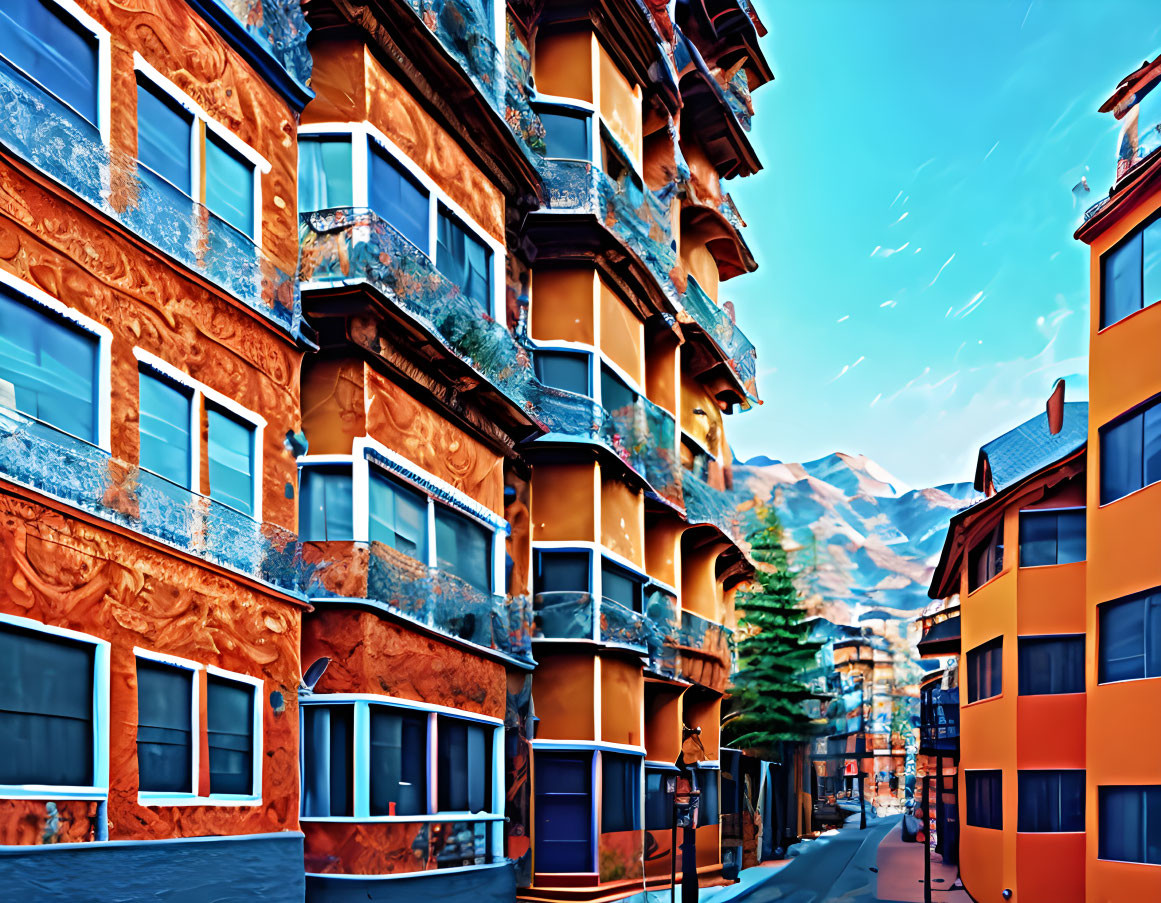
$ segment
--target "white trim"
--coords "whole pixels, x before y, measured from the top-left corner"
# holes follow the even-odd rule
[[[496,822],[503,823],[506,819],[505,815],[493,812],[481,813],[455,811],[447,810],[418,815],[377,816],[373,815],[359,816],[300,816],[299,821],[304,822],[337,823],[421,823],[444,822]]]
[[[476,865],[379,874],[333,873],[318,873],[306,872],[305,876],[313,878],[345,880],[395,880],[415,878],[431,875],[446,875],[452,873],[471,871],[489,868],[506,867],[508,863],[501,852],[492,851],[492,857],[502,860],[497,862],[490,862]]]
[[[0,623],[93,646],[93,690],[92,713],[93,745],[93,786],[67,786],[32,784],[22,785],[0,785],[0,799],[107,800],[109,789],[110,677],[110,642],[81,632],[42,623],[34,619],[0,613]]]
[[[212,665],[205,665],[207,675],[250,685],[254,690],[252,764],[252,790],[250,795],[209,793],[209,798],[215,802],[242,805],[262,805],[263,725],[264,699],[265,682],[263,678],[226,670]]]
[[[538,540],[531,543],[532,551],[539,549],[558,551],[589,551],[600,557],[607,558],[614,564],[641,578],[643,586],[657,584],[675,593],[673,588],[663,584],[649,576],[639,565],[609,549],[600,542],[587,540]],[[597,594],[599,589],[599,567],[594,563],[593,595]]]
[[[47,309],[97,338],[97,369],[95,390],[97,446],[107,452],[111,452],[111,349],[112,333],[107,327],[88,317],[32,284],[14,275],[4,268],[0,268],[0,283],[23,295],[27,300]],[[50,422],[44,421],[56,429],[61,429]]]
[[[645,756],[647,749],[643,746],[616,743],[611,741],[592,741],[588,740],[580,741],[564,740],[534,739],[529,741],[534,750],[551,751],[585,751],[594,752],[600,750],[625,754]]]
[[[193,378],[189,374],[136,345],[133,350],[135,359],[182,386],[191,390],[193,394],[193,420],[191,434],[191,488],[200,494],[205,494],[200,484],[201,414],[207,402],[216,405],[253,426],[253,435],[252,518],[260,522],[262,518],[264,431],[268,423],[263,416],[245,407],[236,401]]]
[[[190,792],[158,791],[138,790],[138,804],[146,806],[177,805],[190,805],[201,801],[197,794],[200,770],[200,739],[201,735],[200,702],[200,680],[197,674],[204,668],[201,663],[171,655],[148,650],[135,646],[133,650],[135,659],[143,659],[168,666],[190,671],[191,689],[191,733]]]
[[[402,698],[380,694],[362,693],[334,693],[330,694],[313,694],[300,700],[301,706],[363,702],[390,706],[437,714],[441,714],[484,723],[497,727],[502,727],[504,723],[502,719],[441,705],[419,702]]]

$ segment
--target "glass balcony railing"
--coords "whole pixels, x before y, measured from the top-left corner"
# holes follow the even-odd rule
[[[259,580],[289,594],[303,597],[312,569],[304,564],[295,533],[271,524],[260,523],[238,511],[111,456],[102,449],[11,409],[0,407],[0,477],[62,501],[95,516],[160,541],[182,551]]]
[[[542,592],[533,597],[534,637],[540,639],[593,640],[604,644],[625,646],[644,652],[649,648],[650,626],[646,615],[634,611],[608,598],[599,599],[590,593],[578,592]]]
[[[532,65],[530,52],[520,37],[513,17],[507,16],[505,105],[504,117],[509,128],[519,140],[528,156],[539,164],[546,151],[545,127],[530,103],[530,87],[532,83]]]
[[[453,637],[504,653],[516,659],[531,661],[531,638],[532,611],[526,596],[510,597],[484,592],[452,574],[432,568],[380,542],[370,542],[367,577],[367,598],[386,605],[413,620]]]
[[[0,144],[10,153],[19,157],[173,259],[289,331],[297,330],[300,314],[297,282],[267,259],[253,241],[164,180],[138,164],[133,157],[104,146],[98,129],[0,56]],[[124,261],[121,266],[132,267],[132,261]]]
[[[722,200],[717,209],[736,231],[741,235],[746,226],[730,194],[727,193],[723,195]]]
[[[682,300],[684,311],[717,345],[731,370],[737,378],[751,403],[759,401],[756,383],[756,349],[727,312],[712,300],[694,279],[690,277]]]
[[[473,0],[407,0],[424,24],[471,78],[493,107],[503,112],[504,90],[500,82],[501,71],[499,67],[500,53],[492,36],[494,25],[486,4]]]
[[[680,622],[677,613],[675,596],[661,590],[655,590],[648,595],[646,602],[646,614],[650,629],[648,648],[648,661],[650,669],[667,677],[674,677],[678,672],[678,657],[677,650]]]
[[[650,270],[666,293],[675,298],[672,274],[677,262],[676,249],[668,207],[651,191],[630,181],[616,182],[601,169],[586,161],[562,160],[544,160],[541,168],[545,184],[547,209],[559,212],[587,213],[596,217],[631,249]]]
[[[686,512],[687,521],[691,524],[708,524],[716,527],[740,546],[744,540],[739,513],[734,500],[731,494],[711,487],[703,480],[688,471],[683,471],[681,483]]]
[[[683,609],[676,640],[680,651],[679,670],[681,676],[707,685],[720,683],[735,672],[733,631],[692,612]]]
[[[744,68],[738,70],[723,88],[723,95],[728,106],[744,130],[749,131],[752,123],[753,109],[752,99],[745,70]]]
[[[307,48],[306,39],[310,29],[305,20],[301,0],[210,0],[233,14],[249,34],[280,63],[283,69],[301,85],[305,87],[309,84],[312,70],[312,58]]]

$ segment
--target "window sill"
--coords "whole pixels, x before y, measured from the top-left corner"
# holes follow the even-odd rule
[[[221,796],[200,796],[192,794],[176,794],[139,792],[137,799],[138,805],[148,807],[171,807],[194,806],[221,807],[236,807],[259,806],[263,804],[262,797]]]
[[[990,702],[1004,698],[1004,692],[996,695],[982,698],[969,702],[962,703],[960,707],[962,709],[969,708],[984,703]]]
[[[458,812],[441,812],[433,814],[411,815],[325,816],[300,816],[299,821],[303,823],[384,823],[390,824],[409,823],[419,823],[486,822],[498,822],[507,820],[503,814]]]
[[[0,785],[0,799],[21,800],[89,801],[101,801],[108,798],[108,788],[42,785]]]

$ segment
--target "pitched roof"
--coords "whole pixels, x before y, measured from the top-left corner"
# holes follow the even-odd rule
[[[1057,435],[1049,434],[1047,413],[1034,417],[981,447],[975,475],[975,489],[985,491],[985,475],[990,474],[993,492],[999,493],[1084,446],[1087,440],[1088,416],[1088,402],[1070,402],[1064,404],[1063,426]]]

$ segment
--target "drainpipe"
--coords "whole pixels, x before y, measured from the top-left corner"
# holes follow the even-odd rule
[[[95,835],[97,842],[109,841],[108,820],[107,816],[108,804],[107,798],[102,798],[98,803],[96,818]]]

